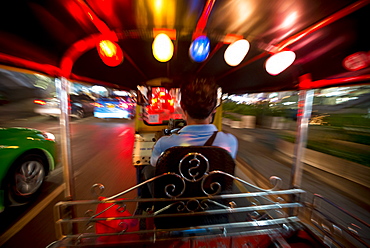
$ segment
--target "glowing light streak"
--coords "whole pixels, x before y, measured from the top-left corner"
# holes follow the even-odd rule
[[[229,45],[224,54],[224,58],[227,64],[231,66],[236,66],[240,64],[241,62],[245,57],[249,50],[250,46],[249,42],[247,40],[243,39],[236,41],[233,43]]]
[[[266,71],[271,75],[277,75],[279,74],[290,66],[294,61],[296,57],[295,53],[291,51],[285,51],[275,54],[269,58],[267,60],[265,64]]]
[[[205,36],[199,36],[193,41],[190,47],[189,52],[190,57],[196,62],[202,62],[207,59],[208,56],[210,51],[210,43],[209,39]]]
[[[97,47],[99,55],[103,62],[107,65],[113,67],[117,66],[122,63],[123,59],[123,53],[119,46],[115,43],[114,43],[109,40],[101,40],[98,45]]]
[[[166,34],[162,33],[156,36],[153,42],[152,46],[153,54],[156,59],[161,62],[165,62],[169,61],[172,57],[173,56],[174,46],[171,40]]]

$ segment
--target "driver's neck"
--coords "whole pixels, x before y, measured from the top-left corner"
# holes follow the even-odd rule
[[[210,116],[205,119],[194,119],[188,116],[187,117],[186,122],[187,120],[187,125],[199,125],[210,124],[211,122],[211,116]]]

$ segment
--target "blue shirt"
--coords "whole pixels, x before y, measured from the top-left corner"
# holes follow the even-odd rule
[[[201,125],[190,125],[186,126],[180,130],[178,134],[174,134],[170,136],[162,136],[156,143],[153,148],[151,159],[151,165],[156,166],[157,161],[160,155],[166,150],[171,147],[178,146],[203,146],[213,133],[218,130],[216,126],[212,124],[203,124]],[[238,142],[235,136],[228,133],[218,132],[212,146],[216,146],[221,147],[225,149],[230,152],[231,155],[235,160],[238,147]]]

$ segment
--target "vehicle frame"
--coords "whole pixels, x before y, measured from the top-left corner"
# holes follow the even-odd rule
[[[61,103],[61,114],[60,118],[63,173],[66,184],[66,198],[71,200],[58,204],[65,208],[86,203],[74,199],[73,192],[74,184],[71,163],[71,154],[67,90],[71,81],[81,81],[101,85],[107,85],[127,90],[137,90],[137,86],[161,86],[169,88],[178,88],[186,75],[192,74],[204,77],[214,76],[225,94],[232,94],[294,90],[299,90],[299,104],[297,138],[290,188],[286,193],[290,194],[303,193],[300,189],[302,174],[302,159],[306,145],[308,121],[312,106],[313,89],[344,85],[369,84],[370,77],[368,61],[362,57],[370,51],[368,34],[369,0],[353,1],[312,1],[300,0],[290,4],[288,10],[296,6],[301,8],[299,17],[289,29],[285,31],[281,16],[285,6],[282,1],[265,2],[251,1],[252,5],[245,6],[246,1],[220,1],[210,0],[200,1],[191,6],[192,1],[167,1],[166,11],[156,12],[158,6],[152,5],[151,1],[136,5],[134,1],[113,1],[111,6],[100,5],[99,1],[88,0],[46,1],[27,0],[16,6],[10,1],[3,2],[1,6],[5,11],[0,20],[2,24],[0,32],[4,34],[0,49],[0,62],[6,69],[23,70],[47,74],[61,79],[57,86]],[[173,61],[166,63],[155,61],[149,51],[155,35],[162,32],[170,35],[177,48]],[[236,67],[231,67],[223,62],[223,52],[228,44],[241,37],[251,39],[251,50],[243,62]],[[264,70],[264,64],[270,55],[286,50],[292,50],[296,52],[299,59],[290,67],[279,75],[268,75]],[[110,39],[122,47],[125,58],[123,62],[115,67],[102,63],[95,49],[97,41]],[[189,47],[193,39],[202,35],[209,35],[211,39],[212,49],[206,62],[197,64],[189,60]],[[330,220],[323,218],[315,222],[323,231],[322,242],[328,242],[334,246],[352,245],[348,239],[335,245],[335,241],[345,228],[340,228]],[[68,217],[60,216],[59,223],[67,223],[67,231],[61,239],[71,246],[84,245],[82,238],[92,237],[73,230],[74,223],[80,222],[70,211]],[[139,132],[152,132],[167,126],[145,126],[139,118],[140,110],[147,103],[144,96],[137,91],[138,103],[135,124]],[[292,211],[283,224],[289,223],[301,226],[305,223]],[[321,210],[294,197],[294,206],[300,206],[321,213]],[[70,36],[54,30],[54,26],[50,22],[56,16],[62,30],[69,30]],[[240,18],[238,12],[247,10],[241,7],[247,7],[255,21]],[[287,245],[279,235],[281,233],[278,227],[270,239],[279,241],[281,246]],[[25,26],[23,29],[16,25],[15,18],[19,18]],[[355,233],[348,234],[361,243],[361,237]],[[229,33],[230,27],[241,27],[240,31]],[[268,190],[269,194],[282,194],[282,191]],[[108,203],[103,200],[94,200],[97,205]],[[119,15],[114,15],[113,6],[121,11]],[[33,30],[26,33],[28,20]],[[122,192],[130,191],[139,187],[139,184]],[[275,202],[268,207],[274,208],[280,204]],[[131,200],[119,200],[115,203],[111,196],[112,204]],[[33,49],[27,49],[24,44],[31,44]],[[113,216],[109,216],[100,221],[109,220]],[[88,218],[87,222],[98,220]],[[114,236],[114,233],[100,236]],[[49,15],[39,15],[40,11]],[[246,192],[245,197],[253,196]],[[97,246],[105,243],[92,243]],[[135,13],[137,18],[130,19]],[[19,40],[10,39],[17,36]],[[57,12],[62,8],[65,12]],[[157,20],[173,20],[162,22]],[[13,11],[18,8],[23,11]],[[140,24],[146,28],[140,29]],[[137,23],[144,19],[143,23]],[[154,234],[158,231],[153,229]]]

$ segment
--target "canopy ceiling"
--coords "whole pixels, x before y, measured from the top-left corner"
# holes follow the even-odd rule
[[[71,79],[106,85],[112,85],[126,89],[135,89],[137,84],[144,84],[153,80],[164,83],[169,82],[176,86],[186,77],[194,75],[206,77],[214,77],[225,92],[232,93],[292,90],[300,89],[298,78],[309,73],[312,81],[344,77],[363,82],[369,82],[369,67],[356,71],[347,71],[343,65],[343,59],[351,54],[362,51],[369,54],[370,48],[369,28],[370,20],[369,1],[334,0],[155,0],[21,0],[21,1],[0,1],[0,64],[45,73],[52,76],[66,76]],[[116,67],[109,67],[103,63],[94,47],[81,48],[81,44],[90,42],[94,37],[110,34],[112,30],[125,56],[123,63]],[[154,29],[175,30],[173,40],[175,51],[173,58],[168,62],[164,63],[156,61],[151,50],[154,37]],[[288,49],[296,52],[297,58],[293,65],[277,76],[271,76],[264,70],[264,63],[273,51]],[[231,67],[225,63],[223,56],[228,45],[229,37],[239,36],[247,39],[251,45],[250,51],[239,66]],[[193,62],[189,56],[189,49],[192,39],[198,34],[206,34],[211,40],[211,51],[207,60],[201,63]],[[65,62],[69,59],[75,60],[70,75],[65,73]],[[294,20],[290,23],[286,22],[288,16]]]

